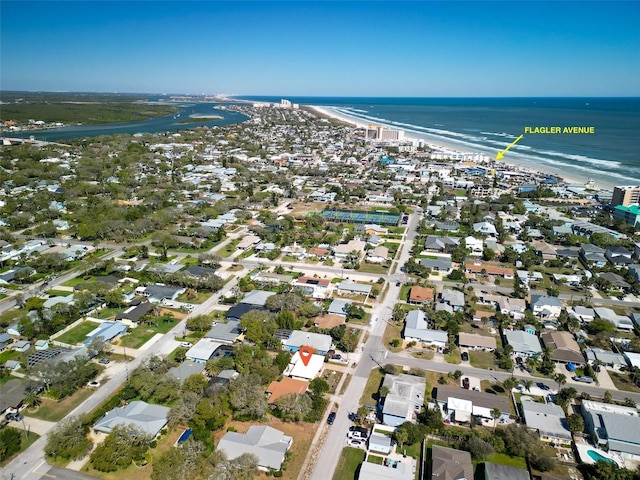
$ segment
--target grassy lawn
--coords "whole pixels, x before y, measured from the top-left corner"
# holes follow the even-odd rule
[[[369,455],[367,458],[367,462],[376,464],[381,465],[383,464],[384,458],[379,456],[373,455]]]
[[[85,282],[83,276],[79,276],[74,278],[73,278],[62,284],[64,286],[70,287],[74,287],[80,283]]]
[[[362,449],[349,447],[345,447],[343,450],[337,465],[333,478],[335,480],[356,480],[356,473],[360,464],[364,461],[365,453]]]
[[[488,457],[486,461],[515,467],[527,470],[526,460],[521,457],[512,457],[505,454],[500,454],[496,453]]]
[[[333,395],[336,391],[336,388],[342,376],[342,372],[330,369],[325,369],[322,373],[322,378],[328,383],[330,388],[329,392]]]
[[[240,239],[235,239],[230,242],[223,248],[215,252],[215,253],[221,257],[226,258],[230,256],[236,252],[236,248],[239,243],[240,243]]]
[[[28,311],[24,309],[12,309],[0,315],[0,324],[9,325],[16,321],[23,316],[27,315]]]
[[[472,366],[478,368],[487,369],[490,367],[495,370],[498,368],[495,360],[495,356],[493,352],[475,351],[469,351],[469,359]]]
[[[350,383],[352,376],[351,374],[346,374],[346,377],[341,389],[339,393],[339,395],[343,395],[346,391]]]
[[[446,354],[444,357],[446,362],[452,364],[461,364],[460,351],[458,347],[452,349],[450,353]]]
[[[383,373],[381,369],[377,368],[372,370],[370,375],[367,381],[365,388],[360,400],[360,405],[369,404],[377,404],[378,397],[377,393],[381,384],[383,377]]]
[[[73,345],[79,343],[83,342],[86,338],[87,334],[94,330],[99,326],[96,322],[86,321],[81,323],[72,329],[68,331],[56,338],[57,341]]]
[[[41,437],[37,433],[31,432],[27,433],[23,431],[18,429],[20,431],[24,433],[21,437],[21,443],[19,451],[13,455],[7,458],[2,462],[0,462],[0,466],[7,464],[10,460],[14,458],[33,444],[37,440]],[[8,428],[13,428],[12,426]]]
[[[35,412],[27,412],[27,416],[43,420],[55,422],[62,420],[66,415],[91,395],[94,391],[82,387],[71,396],[59,401],[53,400],[42,396],[42,404]]]
[[[105,308],[101,310],[100,310],[95,317],[101,319],[109,319],[113,317],[118,313],[122,312],[124,310],[121,308]]]
[[[432,360],[434,356],[434,352],[429,350],[420,350],[422,351],[413,352],[411,355],[415,358],[423,359],[428,360]]]
[[[362,262],[358,271],[368,273],[379,274],[383,275],[388,273],[388,267],[384,267],[378,264],[373,264]]]
[[[188,291],[178,296],[177,299],[180,302],[196,304],[200,304],[207,300],[213,293],[206,291],[201,291],[197,292],[192,290],[188,290]]]
[[[20,352],[18,352],[14,350],[7,350],[1,353],[0,354],[0,364],[4,365],[6,361],[14,359],[20,355]]]
[[[631,379],[630,375],[617,372],[608,371],[609,376],[615,385],[617,389],[627,391],[639,393],[640,391],[640,387],[634,384]]]
[[[59,290],[53,289],[45,292],[45,293],[51,297],[56,296],[67,296],[72,294],[73,292],[65,290]]]
[[[137,328],[129,330],[129,332],[120,338],[120,346],[128,348],[138,348],[143,345],[153,337],[157,332],[152,329],[145,326],[138,326]]]

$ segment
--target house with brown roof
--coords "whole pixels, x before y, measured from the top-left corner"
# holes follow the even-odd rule
[[[328,314],[324,315],[320,315],[314,318],[314,325],[318,328],[326,329],[330,329],[341,325],[345,323],[345,317],[341,315],[333,314]]]
[[[470,350],[495,351],[496,347],[496,341],[495,337],[461,332],[459,335],[459,346],[462,348],[467,348]]]
[[[494,276],[498,276],[502,277],[506,279],[514,279],[515,271],[511,268],[507,267],[503,267],[495,264],[484,262],[474,262],[472,263],[466,263],[465,268],[466,273],[475,274],[484,274]]]
[[[408,303],[413,304],[419,304],[421,305],[434,301],[435,293],[433,289],[419,286],[412,286],[409,292]]]
[[[304,394],[307,390],[309,383],[308,381],[296,379],[289,377],[284,377],[279,381],[274,381],[267,387],[266,392],[268,396],[268,403],[273,404],[276,400],[284,395],[291,394]]]
[[[329,249],[316,247],[317,248],[311,248],[307,253],[308,256],[313,257],[317,257],[321,260],[325,260],[330,254],[331,252]]]
[[[441,446],[437,445],[433,445],[432,450],[432,469],[431,478],[434,480],[455,480],[466,479],[470,480],[474,478],[473,465],[471,460],[471,456],[469,452]]]
[[[585,364],[585,358],[579,346],[572,333],[565,331],[549,331],[541,334],[540,337],[544,343],[545,347],[549,347],[551,351],[549,358],[555,362],[564,363],[572,363],[580,365]]]
[[[532,243],[536,253],[539,256],[544,260],[553,260],[557,259],[557,251],[555,247],[543,241],[533,240]]]

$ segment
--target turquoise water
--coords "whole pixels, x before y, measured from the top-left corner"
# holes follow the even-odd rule
[[[587,450],[587,453],[590,458],[596,462],[602,460],[611,463],[616,463],[615,461],[607,457],[605,457],[593,450]]]

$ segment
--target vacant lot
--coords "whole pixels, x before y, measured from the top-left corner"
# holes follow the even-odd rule
[[[89,321],[86,321],[81,323],[72,329],[68,331],[56,338],[56,341],[73,345],[78,343],[82,343],[86,338],[87,335],[98,327],[97,323]]]
[[[81,388],[72,395],[71,396],[59,401],[53,400],[42,396],[42,403],[36,411],[32,412],[27,411],[27,416],[43,420],[55,422],[62,420],[65,416],[90,396],[93,392],[92,390],[85,388]]]

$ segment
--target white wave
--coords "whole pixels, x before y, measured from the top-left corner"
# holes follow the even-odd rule
[[[487,132],[481,131],[480,133],[484,135],[489,135],[507,138],[514,139],[518,137],[513,135],[505,132],[500,133],[492,132]]]
[[[536,153],[544,155],[554,156],[571,160],[588,163],[594,165],[605,167],[613,169],[617,169],[622,166],[621,162],[608,160],[598,159],[593,158],[582,155],[569,154],[565,154],[560,152],[553,151],[539,150],[532,150]]]

